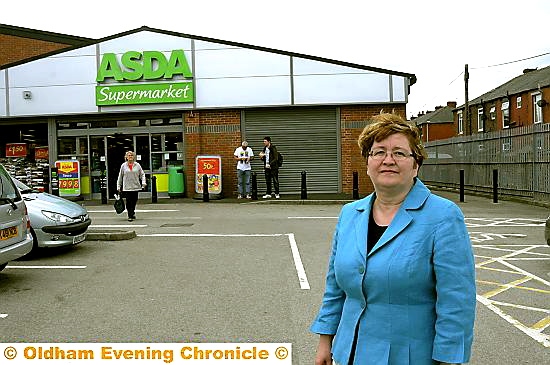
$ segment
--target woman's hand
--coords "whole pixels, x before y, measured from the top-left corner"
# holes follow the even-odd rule
[[[332,356],[331,351],[333,335],[320,335],[320,337],[316,355],[315,360],[315,365],[332,365]]]

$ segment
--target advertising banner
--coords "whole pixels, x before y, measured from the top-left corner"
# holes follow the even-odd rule
[[[196,166],[195,181],[195,192],[199,194],[203,194],[203,175],[207,174],[208,178],[208,190],[209,194],[220,194],[222,189],[221,160],[221,156],[197,156],[195,166]]]
[[[59,190],[59,196],[78,196],[81,194],[80,185],[80,176],[79,161],[75,160],[66,160],[64,161],[56,161],[56,166],[58,170]]]

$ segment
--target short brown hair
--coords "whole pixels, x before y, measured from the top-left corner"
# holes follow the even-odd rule
[[[370,123],[364,128],[358,139],[358,144],[361,151],[361,155],[366,158],[370,151],[374,142],[379,142],[394,134],[400,133],[406,136],[409,142],[415,160],[420,167],[427,155],[422,144],[421,139],[420,132],[416,125],[408,122],[398,114],[392,113],[381,113],[372,118]]]

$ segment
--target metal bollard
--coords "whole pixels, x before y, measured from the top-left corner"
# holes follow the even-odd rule
[[[498,203],[498,170],[494,169],[493,172],[493,203]]]
[[[359,199],[358,182],[358,173],[357,171],[353,171],[353,183],[352,198],[355,200]]]
[[[203,202],[209,202],[209,187],[208,176],[207,174],[203,174]]]
[[[258,200],[257,178],[257,176],[255,172],[252,172],[251,177],[251,196],[252,200]]]
[[[306,171],[302,171],[301,174],[301,199],[307,199],[307,195],[306,176]]]
[[[465,184],[464,170],[460,170],[460,187],[459,185],[460,193],[460,202],[464,202],[464,182]]]
[[[157,203],[158,196],[157,195],[157,187],[156,180],[157,180],[156,176],[153,176],[151,179],[151,199],[152,203]]]

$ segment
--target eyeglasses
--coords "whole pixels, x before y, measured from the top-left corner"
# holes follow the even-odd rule
[[[392,157],[394,161],[403,161],[410,157],[414,157],[414,154],[407,151],[401,150],[388,151],[381,149],[374,149],[376,150],[372,150],[367,154],[374,160],[384,160],[388,154]]]

